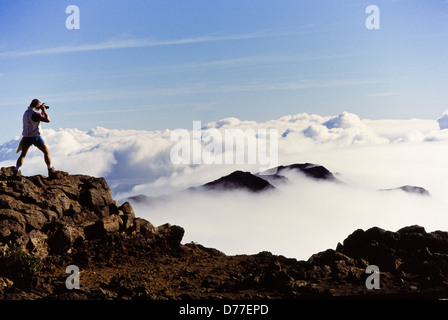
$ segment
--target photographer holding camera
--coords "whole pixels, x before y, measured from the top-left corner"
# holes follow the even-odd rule
[[[23,130],[22,135],[23,137],[17,152],[22,151],[16,163],[15,175],[18,176],[21,174],[20,169],[23,164],[24,159],[31,145],[33,145],[43,152],[45,162],[47,166],[49,177],[57,171],[51,166],[51,159],[49,150],[41,136],[41,122],[49,123],[50,119],[46,111],[49,107],[42,103],[38,99],[34,99],[23,115]]]

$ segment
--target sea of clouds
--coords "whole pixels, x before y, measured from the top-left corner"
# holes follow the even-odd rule
[[[163,201],[154,201],[150,204],[132,204],[137,215],[157,225],[168,223],[182,226],[186,232],[183,242],[195,241],[209,247],[214,247],[228,254],[250,254],[266,251],[299,259],[308,259],[311,254],[334,247],[356,229],[365,229],[375,226],[394,231],[406,226],[416,224],[424,226],[427,231],[448,230],[448,112],[439,119],[380,120],[360,119],[357,115],[345,112],[335,116],[325,116],[301,113],[261,123],[230,118],[203,124],[203,132],[209,129],[278,130],[278,165],[308,162],[323,165],[346,184],[314,181],[299,174],[289,173],[289,183],[277,185],[276,192],[249,194],[244,192],[192,193],[181,191],[219,178],[236,170],[243,170],[255,173],[260,171],[260,164],[174,164],[169,154],[176,142],[170,139],[173,130],[151,131],[115,130],[98,127],[87,131],[71,128],[42,131],[50,150],[54,166],[58,169],[72,173],[105,177],[113,192],[114,199],[124,201],[129,197],[143,194],[152,197],[171,195]],[[47,174],[41,151],[31,149],[21,170],[24,175]],[[16,150],[20,136],[0,145],[0,166],[13,166],[18,156]],[[398,187],[403,185],[414,185],[423,187],[431,193],[431,197],[424,197],[399,191],[386,192],[378,190]]]

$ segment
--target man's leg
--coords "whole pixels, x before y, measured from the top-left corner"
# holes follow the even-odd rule
[[[49,150],[45,143],[42,145],[36,146],[44,153],[44,157],[45,163],[46,163],[49,170],[52,168],[51,165],[51,158]]]
[[[30,147],[30,145],[24,145],[23,144],[21,153],[18,159],[17,158],[16,167],[16,174],[20,174],[20,172],[19,171],[23,164],[25,158]]]
[[[48,176],[52,179],[57,172],[52,166],[51,163],[51,159],[49,150],[45,143],[41,145],[37,146],[44,154],[44,159],[48,169]]]

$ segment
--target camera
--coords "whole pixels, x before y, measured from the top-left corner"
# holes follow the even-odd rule
[[[41,104],[41,107],[45,107],[43,108],[48,109],[51,108],[45,104],[45,102]]]

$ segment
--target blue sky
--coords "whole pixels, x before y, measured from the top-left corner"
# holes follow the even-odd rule
[[[333,115],[348,111],[368,119],[438,118],[448,106],[448,2],[444,0],[397,0],[393,1],[333,0],[171,0],[21,1],[0,0],[0,141],[7,141],[21,134],[21,116],[32,98],[38,98],[51,106],[52,123],[47,128],[78,128],[85,131],[98,126],[114,129],[160,130],[191,127],[193,121],[208,122],[234,116],[244,120],[264,121],[302,112]],[[380,30],[368,30],[365,26],[367,5],[376,4],[380,10]],[[65,11],[68,5],[77,5],[80,11],[80,30],[68,30],[65,25],[68,15]]]

